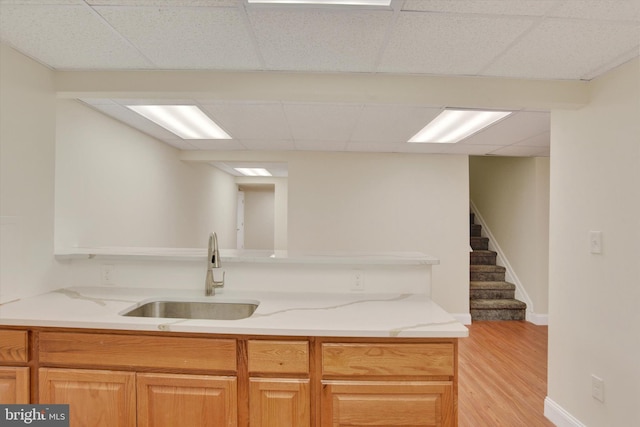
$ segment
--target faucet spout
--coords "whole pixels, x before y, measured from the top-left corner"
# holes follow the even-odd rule
[[[221,268],[220,258],[216,233],[212,232],[209,236],[208,246],[207,267],[207,271],[205,281],[205,296],[210,296],[215,295],[215,288],[220,288],[224,286],[224,281],[225,273],[223,270],[222,281],[216,281],[214,277],[214,269]]]

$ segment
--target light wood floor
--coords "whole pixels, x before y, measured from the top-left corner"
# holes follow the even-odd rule
[[[547,327],[534,325],[523,321],[478,321],[469,326],[469,337],[459,339],[459,427],[539,427],[555,426],[543,416],[543,404],[547,389]]]

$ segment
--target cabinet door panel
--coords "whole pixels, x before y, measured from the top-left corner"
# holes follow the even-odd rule
[[[172,427],[179,426],[202,427],[235,427],[237,423],[237,381],[235,377],[226,377],[195,375],[167,374],[137,374],[138,406],[138,427]]]
[[[4,330],[0,330],[0,361],[15,362],[28,362],[28,335],[27,331]]]
[[[0,367],[0,404],[28,404],[30,399],[29,384],[29,368],[23,367]]]
[[[323,427],[356,426],[385,426],[446,427],[455,425],[453,411],[453,386],[451,382],[398,382],[386,381],[366,382],[328,381],[323,383],[321,416]]]
[[[250,411],[250,426],[255,427],[308,427],[310,423],[310,403],[309,380],[303,379],[269,379],[251,378],[250,383],[250,395],[249,399]]]
[[[40,396],[40,404],[69,404],[70,425],[78,427],[82,426],[101,427],[134,427],[136,423],[135,402],[135,374],[128,372],[93,370],[40,368],[39,372]]]

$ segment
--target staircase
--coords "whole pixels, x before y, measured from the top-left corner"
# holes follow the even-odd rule
[[[470,243],[473,250],[470,254],[470,309],[472,320],[525,320],[526,303],[515,299],[515,285],[505,281],[506,268],[496,265],[496,252],[490,251],[488,247],[490,238],[482,237],[482,226],[475,223],[475,215],[470,213]]]

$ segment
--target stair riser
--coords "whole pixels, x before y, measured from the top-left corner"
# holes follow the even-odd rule
[[[524,309],[500,309],[479,310],[471,309],[470,312],[473,321],[486,320],[525,320],[526,314]]]
[[[472,224],[470,227],[470,233],[471,237],[481,237],[481,225],[476,224]]]
[[[505,272],[475,272],[471,271],[470,274],[470,281],[505,281]]]
[[[472,237],[470,243],[471,246],[473,250],[488,250],[489,248],[489,240],[488,238],[480,237]]]
[[[515,299],[515,291],[503,290],[479,289],[477,290],[470,290],[470,299]]]
[[[470,255],[470,265],[496,265],[496,260],[497,254],[474,254],[473,251]]]

